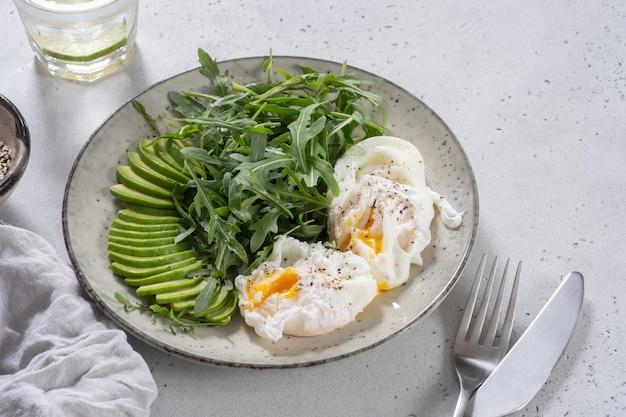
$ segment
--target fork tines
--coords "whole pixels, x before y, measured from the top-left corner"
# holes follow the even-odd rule
[[[484,341],[490,341],[494,347],[501,346],[508,349],[512,332],[521,268],[521,261],[518,265],[510,295],[506,315],[499,334],[498,330],[500,321],[500,316],[509,267],[509,260],[507,259],[499,286],[497,297],[493,306],[489,327],[485,329],[487,314],[489,308],[498,265],[498,256],[495,257],[483,293],[479,311],[475,313],[476,304],[484,274],[487,255],[483,255],[466,305],[461,325],[466,330],[465,340],[482,345]]]

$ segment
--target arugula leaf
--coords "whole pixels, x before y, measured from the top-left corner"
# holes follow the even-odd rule
[[[250,241],[250,249],[254,252],[258,251],[266,241],[270,233],[275,234],[278,232],[278,221],[282,213],[277,208],[273,208],[263,215],[261,219],[255,222],[250,226],[250,230],[254,231]]]
[[[200,316],[214,296],[217,288],[219,288],[218,284],[218,280],[212,277],[206,278],[207,284],[202,289],[199,295],[196,297],[193,312],[194,316]]]
[[[202,115],[206,111],[206,107],[192,97],[183,94],[178,92],[172,91],[168,93],[168,98],[176,105],[175,110],[181,114],[186,117],[194,117]]]
[[[229,76],[227,71],[220,73],[217,63],[211,56],[202,49],[198,49],[198,53],[199,61],[202,67],[200,73],[206,76],[211,82],[216,93],[221,96],[225,96],[228,92],[228,82]]]
[[[149,114],[148,113],[142,103],[136,100],[132,100],[132,104],[135,109],[144,117],[149,124],[152,129],[158,134],[160,134],[160,131],[156,122],[154,118]]]
[[[263,64],[267,80],[243,85],[231,81],[227,70],[222,73],[215,59],[199,48],[200,73],[207,77],[211,88],[210,94],[194,92],[170,92],[168,96],[175,112],[167,118],[173,131],[162,134],[155,140],[177,140],[184,144],[175,159],[183,161],[183,173],[190,179],[174,203],[183,220],[176,242],[187,241],[193,244],[197,258],[208,264],[205,272],[195,272],[207,282],[195,299],[193,306],[175,312],[171,308],[154,304],[147,306],[135,306],[125,300],[125,308],[145,311],[168,318],[179,328],[188,331],[196,325],[210,325],[197,317],[211,302],[220,287],[234,291],[233,279],[241,272],[249,273],[271,253],[273,243],[278,236],[288,234],[310,242],[327,240],[328,192],[338,196],[340,190],[334,175],[334,163],[346,152],[359,152],[358,143],[364,138],[384,133],[387,110],[383,99],[368,90],[380,80],[348,74],[345,61],[339,74],[321,73],[312,67],[302,66],[298,75],[276,67],[271,54]],[[139,103],[133,103],[155,130],[157,126]],[[375,121],[374,110],[377,114],[382,113],[382,122]]]
[[[322,116],[309,125],[309,121],[314,110],[320,104],[314,104],[306,107],[301,111],[297,120],[291,123],[288,127],[292,137],[292,151],[296,158],[297,165],[304,174],[310,174],[310,169],[307,157],[309,148],[307,148],[308,142],[314,138],[324,129],[326,118]],[[314,186],[317,184],[307,182],[307,186]]]

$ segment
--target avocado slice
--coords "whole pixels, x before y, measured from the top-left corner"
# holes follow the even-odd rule
[[[218,310],[212,313],[204,314],[204,311],[201,317],[206,321],[213,324],[219,325],[223,325],[229,323],[234,312],[238,306],[238,293],[234,290],[229,291],[229,296],[225,304]]]
[[[149,207],[128,202],[123,202],[123,207],[131,211],[145,215],[155,216],[172,217],[180,217],[179,212],[175,209],[165,209],[159,208]]]
[[[149,195],[169,199],[173,199],[173,192],[152,182],[147,180],[133,171],[131,167],[127,166],[118,166],[116,170],[116,176],[119,182],[131,188]]]
[[[155,170],[145,163],[137,152],[128,152],[128,161],[129,165],[133,171],[147,180],[152,182],[155,184],[170,190],[174,188],[177,184],[181,184],[181,182],[175,180]]]
[[[170,140],[159,139],[154,145],[154,150],[157,156],[167,164],[179,172],[183,172],[183,164],[180,163],[175,159],[170,151],[172,145],[168,145]]]
[[[205,309],[199,317],[203,316],[216,310],[223,306],[226,301],[229,294],[232,290],[223,285],[216,289],[212,298]],[[171,302],[171,306],[174,311],[180,311],[184,309],[188,309],[192,310],[195,305],[195,297],[190,299],[184,300],[180,300]]]
[[[191,143],[178,139],[174,139],[166,142],[166,150],[171,156],[179,165],[183,166],[185,161],[185,156],[181,153],[181,149],[186,147],[191,146]]]
[[[163,238],[167,237],[174,238],[180,233],[177,229],[168,229],[156,231],[143,231],[129,230],[117,228],[110,228],[108,235],[110,237],[116,237],[136,239],[146,239],[144,240],[153,239]]]
[[[169,165],[165,162],[157,155],[152,141],[145,139],[141,139],[138,148],[138,153],[142,161],[156,171],[168,177],[181,183],[187,183],[190,178],[178,170]]]
[[[146,277],[142,278],[127,278],[123,281],[128,285],[137,287],[145,285],[152,284],[180,279],[187,277],[188,274],[203,267],[201,262],[195,262],[195,263],[171,270]]]
[[[137,295],[143,296],[148,295],[154,295],[173,292],[189,288],[194,286],[202,281],[202,277],[195,277],[193,278],[184,278],[182,279],[144,285],[137,288],[136,291]]]
[[[178,261],[157,266],[147,267],[141,267],[131,266],[118,262],[113,262],[111,265],[111,270],[117,275],[127,278],[142,278],[157,274],[189,265],[196,262],[195,256],[190,256]]]
[[[128,245],[112,242],[108,242],[107,249],[114,252],[139,257],[152,257],[166,255],[191,249],[191,245],[187,243],[173,243],[161,246],[151,247],[141,247],[132,245]]]
[[[190,257],[195,256],[193,250],[186,250],[184,251],[164,255],[149,257],[141,257],[109,251],[109,257],[112,261],[127,265],[131,267],[154,267],[168,264],[183,260]]]
[[[180,301],[188,299],[194,299],[200,294],[201,290],[205,287],[207,283],[205,280],[201,280],[195,285],[189,287],[156,294],[155,301],[159,304],[169,304],[173,302]]]
[[[111,194],[123,201],[145,206],[150,207],[168,209],[174,209],[176,208],[175,204],[171,198],[166,198],[153,196],[132,188],[131,188],[124,184],[115,184],[110,187]]]
[[[175,243],[175,237],[171,237],[151,238],[144,239],[130,238],[117,236],[113,236],[109,235],[107,238],[107,243],[113,243],[137,247],[157,247],[161,246]]]
[[[118,218],[125,221],[134,223],[147,224],[159,223],[160,224],[177,224],[181,222],[181,217],[168,215],[157,215],[147,214],[131,209],[123,209],[118,212]]]
[[[166,230],[174,230],[178,231],[177,224],[169,223],[157,223],[147,224],[137,223],[126,221],[117,218],[112,221],[111,225],[111,229],[119,229],[135,231],[150,232],[154,232]]]

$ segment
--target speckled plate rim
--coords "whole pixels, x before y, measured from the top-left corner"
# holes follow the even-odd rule
[[[307,367],[335,361],[375,348],[396,337],[422,320],[438,307],[457,282],[467,262],[475,240],[478,224],[478,192],[473,170],[465,152],[455,136],[445,123],[430,107],[401,87],[387,80],[381,78],[382,82],[399,97],[409,98],[421,107],[422,112],[429,115],[436,127],[445,133],[443,143],[452,142],[451,148],[462,166],[464,180],[467,184],[467,195],[465,200],[472,206],[459,208],[466,212],[462,228],[465,228],[464,239],[459,251],[450,255],[456,258],[453,268],[449,270],[443,286],[437,290],[436,296],[427,302],[425,307],[411,317],[402,317],[402,323],[381,336],[362,345],[332,353],[314,354],[282,360],[277,362],[261,360],[251,361],[230,359],[209,354],[199,353],[175,342],[168,341],[164,342],[161,337],[167,330],[166,325],[157,326],[152,330],[140,329],[129,320],[130,315],[120,312],[120,307],[112,304],[109,294],[105,294],[94,283],[94,277],[80,264],[84,260],[74,246],[72,241],[74,232],[70,226],[68,202],[72,196],[72,187],[80,174],[78,167],[88,151],[98,139],[98,134],[105,129],[112,118],[129,106],[132,101],[157,88],[161,88],[172,81],[198,72],[199,67],[176,75],[152,85],[121,106],[97,128],[82,148],[73,165],[65,189],[62,211],[62,222],[65,244],[79,282],[93,302],[115,323],[128,333],[148,344],[167,353],[195,362],[206,364],[231,367],[241,367],[254,369]],[[328,67],[340,68],[342,64],[315,58],[295,56],[274,56],[276,68],[283,68],[281,61],[289,62],[293,65],[302,64],[311,66],[315,68]],[[235,67],[252,62],[262,63],[268,57],[252,57],[219,61],[220,68]],[[379,78],[379,76],[349,65],[347,70],[361,75]],[[238,326],[243,327],[245,332],[252,333],[239,317],[234,320]],[[434,243],[425,252],[425,266],[427,269],[427,252],[438,245]],[[286,337],[287,342],[312,338],[294,338]],[[395,291],[408,291],[405,287],[383,294],[387,296]],[[373,314],[371,304],[363,314]],[[341,329],[330,334],[329,338],[345,330]],[[389,134],[396,135],[394,130],[391,126]],[[115,279],[113,274],[109,270],[110,279]],[[426,167],[430,162],[425,155]],[[432,187],[437,192],[443,191]],[[181,333],[181,337],[189,336]],[[335,346],[340,346],[341,341]]]

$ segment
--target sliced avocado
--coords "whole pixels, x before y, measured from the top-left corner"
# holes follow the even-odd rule
[[[117,218],[112,221],[111,225],[111,229],[119,229],[136,231],[149,232],[154,232],[166,230],[178,230],[177,224],[169,223],[159,223],[147,224],[137,223],[126,221]]]
[[[164,209],[144,206],[128,202],[123,202],[123,207],[134,212],[144,214],[144,215],[159,216],[170,217],[168,216],[176,217],[180,217],[180,215],[176,209]]]
[[[195,262],[195,263],[175,269],[157,274],[142,278],[127,278],[123,281],[128,285],[137,287],[145,285],[181,279],[186,277],[190,273],[203,267],[201,262]]]
[[[150,140],[142,139],[139,144],[138,151],[140,157],[142,161],[153,169],[172,179],[182,183],[187,183],[190,178],[180,171],[172,167],[162,160],[156,153],[154,146]]]
[[[109,257],[112,261],[132,267],[154,267],[169,264],[183,260],[195,255],[192,249],[165,255],[150,257],[140,257],[109,251]]]
[[[196,277],[192,278],[186,278],[175,280],[140,286],[136,290],[137,295],[143,296],[146,295],[155,295],[164,293],[168,293],[192,287],[202,280],[202,277]]]
[[[150,238],[146,239],[128,238],[127,237],[113,236],[109,235],[107,238],[107,242],[137,247],[156,247],[175,243],[175,237]]]
[[[114,242],[109,242],[107,246],[108,250],[118,253],[140,257],[152,257],[166,255],[191,249],[191,245],[187,243],[174,243],[166,245],[153,247],[141,247],[116,243]]]
[[[135,223],[150,224],[156,223],[163,224],[177,224],[181,222],[181,217],[175,216],[167,216],[146,214],[141,212],[130,209],[123,209],[118,212],[118,218],[122,220]]]
[[[179,261],[151,267],[139,267],[131,266],[118,262],[113,262],[111,265],[111,270],[117,275],[119,275],[125,278],[142,278],[182,267],[196,262],[195,256],[191,256]]]
[[[210,301],[206,308],[200,313],[199,317],[203,317],[218,310],[224,306],[228,299],[229,294],[234,291],[223,284],[219,289],[219,291],[215,294],[214,298]]]
[[[191,168],[195,170],[199,173],[203,173],[204,170],[199,162],[193,158],[189,158],[184,155],[181,150],[192,145],[191,143],[185,140],[171,140],[166,142],[166,148],[168,152],[171,156],[179,165],[183,166],[186,161]]]
[[[156,231],[140,231],[130,230],[115,228],[110,228],[108,235],[110,237],[117,237],[137,239],[155,239],[169,237],[173,238],[177,236],[180,232],[176,229],[171,229]]]
[[[160,139],[154,145],[154,151],[163,161],[176,170],[183,173],[183,164],[180,164],[173,156],[168,149],[172,146],[170,144],[168,147],[169,138],[168,140]]]
[[[147,180],[152,182],[157,185],[172,190],[180,182],[162,174],[152,168],[143,161],[137,152],[128,152],[128,163],[132,170]]]
[[[131,188],[149,195],[169,199],[173,199],[173,192],[152,182],[147,180],[133,171],[130,166],[118,166],[116,170],[116,175],[119,182]]]
[[[206,286],[207,282],[204,280],[200,280],[198,283],[190,287],[185,288],[177,290],[174,290],[162,293],[156,295],[155,300],[158,304],[169,304],[173,302],[180,301],[188,299],[195,299],[200,293],[202,289]]]
[[[166,142],[166,150],[177,163],[181,166],[183,166],[185,161],[185,156],[181,153],[181,149],[185,147],[191,146],[191,144],[183,141],[173,139],[175,140],[170,140]]]
[[[186,299],[188,300],[178,301],[174,302],[170,304],[173,311],[181,311],[184,309],[192,310],[195,304],[195,299]]]
[[[207,314],[202,316],[205,321],[210,323],[223,325],[228,323],[238,306],[238,295],[237,291],[232,290],[229,292],[229,296],[225,304],[218,310],[212,313]]]
[[[216,290],[212,298],[209,302],[207,306],[203,311],[198,317],[202,317],[219,309],[226,303],[229,293],[233,290],[224,285],[220,285]],[[184,309],[193,309],[195,305],[195,298],[191,299],[185,300],[179,300],[171,303],[171,306],[174,311],[180,311]],[[192,312],[189,313],[193,315]]]
[[[150,207],[168,209],[175,209],[176,207],[172,199],[153,196],[131,188],[123,184],[114,184],[110,189],[111,194],[123,201],[145,206]]]

